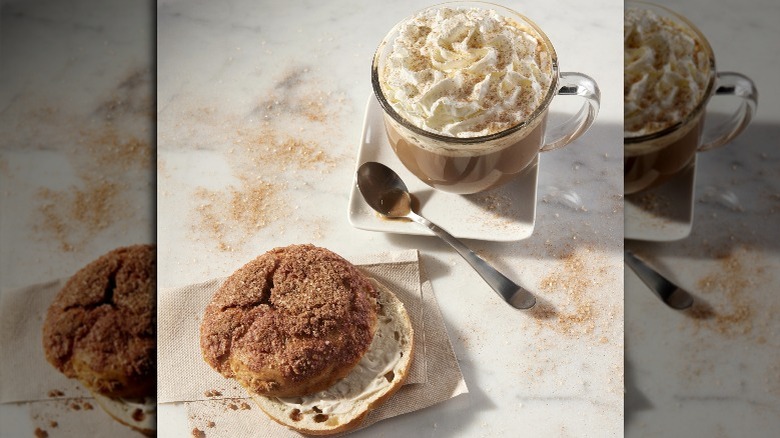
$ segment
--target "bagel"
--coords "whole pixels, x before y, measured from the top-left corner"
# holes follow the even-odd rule
[[[113,250],[85,266],[69,279],[50,305],[43,326],[43,347],[47,361],[67,377],[77,379],[91,392],[114,398],[139,398],[154,395],[156,386],[155,283],[156,257],[153,245],[136,245]]]
[[[283,398],[252,395],[253,399],[264,412],[276,422],[301,433],[313,435],[327,435],[345,432],[359,427],[369,412],[382,404],[401,388],[407,377],[411,366],[414,337],[411,321],[401,301],[389,290],[372,279],[379,296],[380,306],[378,328],[369,350],[352,372],[326,390],[300,397]]]
[[[43,327],[43,347],[47,361],[66,376],[80,381],[92,395],[104,411],[121,423],[149,436],[156,435],[156,341],[155,318],[156,282],[156,253],[154,245],[137,245],[116,249],[98,258],[75,273],[60,290],[48,309]]]
[[[311,245],[291,245],[269,251],[241,267],[224,282],[206,308],[202,324],[200,341],[203,358],[210,366],[228,378],[233,378],[252,393],[266,396],[294,397],[324,390],[349,373],[362,358],[373,340],[377,321],[377,296],[373,285],[355,266],[331,251]]]
[[[403,385],[412,363],[413,335],[412,323],[401,301],[389,290],[331,251],[311,245],[294,245],[271,250],[240,268],[223,283],[207,306],[201,326],[201,349],[205,361],[224,376],[236,379],[260,408],[273,420],[291,429],[305,434],[327,435],[348,431],[360,426],[368,413],[382,404]]]

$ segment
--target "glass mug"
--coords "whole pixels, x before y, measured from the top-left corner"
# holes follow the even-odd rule
[[[551,82],[540,104],[526,120],[505,130],[488,135],[464,138],[437,134],[422,129],[407,120],[394,109],[385,97],[380,82],[380,78],[393,43],[406,19],[398,23],[382,41],[374,56],[371,75],[374,93],[383,110],[386,133],[393,150],[405,167],[418,178],[433,188],[450,193],[469,194],[488,190],[499,186],[522,174],[534,161],[539,152],[552,150],[570,143],[590,128],[598,112],[600,101],[600,92],[594,80],[584,74],[569,72],[559,72],[557,56],[551,42],[538,26],[521,14],[500,6],[481,2],[451,2],[430,7],[423,10],[437,9],[442,7],[490,9],[511,20],[528,26],[537,33],[551,58]],[[548,106],[555,95],[572,95],[584,98],[584,103],[576,114],[558,126],[547,128]]]
[[[709,59],[710,73],[705,91],[693,110],[680,121],[669,127],[653,133],[634,136],[624,135],[624,192],[628,195],[644,191],[661,185],[693,165],[696,153],[724,145],[741,133],[751,120],[757,105],[757,91],[752,81],[742,74],[730,72],[717,72],[715,68],[715,60],[712,48],[700,30],[684,17],[664,7],[651,3],[626,1],[626,8],[648,9],[661,17],[669,18],[695,35]],[[713,95],[729,95],[742,98],[740,106],[726,123],[704,129],[705,112],[710,99]]]

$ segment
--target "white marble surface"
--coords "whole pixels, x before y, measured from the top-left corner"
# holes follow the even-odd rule
[[[626,242],[626,246],[647,259],[661,271],[710,306],[710,318],[695,319],[692,314],[706,315],[706,311],[678,312],[664,307],[631,271],[626,273],[626,432],[628,437],[698,437],[731,436],[758,437],[777,436],[780,424],[780,321],[776,316],[780,306],[780,255],[777,248],[780,241],[780,151],[777,146],[780,129],[780,94],[775,82],[780,65],[777,48],[780,32],[776,24],[780,13],[780,5],[772,0],[663,1],[696,24],[711,41],[719,71],[738,71],[752,78],[759,91],[758,113],[752,125],[733,144],[698,155],[695,186],[693,228],[690,237],[674,242],[656,243]]]
[[[408,1],[255,2],[236,0],[224,3],[168,1],[158,3],[158,211],[159,285],[166,288],[226,275],[271,247],[300,242],[315,242],[347,257],[380,251],[418,248],[435,290],[470,393],[423,411],[384,421],[354,436],[621,436],[623,432],[623,302],[621,149],[622,5],[613,0],[591,2],[586,8],[574,0],[551,3],[505,3],[535,20],[547,32],[558,53],[562,71],[584,71],[602,85],[602,111],[591,131],[569,147],[542,155],[536,229],[529,239],[511,243],[468,242],[473,248],[539,296],[543,312],[520,312],[509,309],[455,253],[434,238],[385,234],[354,229],[347,222],[347,204],[367,98],[371,92],[368,69],[375,46],[395,23],[428,3]],[[192,429],[182,406],[160,406],[161,436],[184,436]],[[244,194],[255,209],[249,216],[233,215]],[[244,226],[252,218],[258,226]]]
[[[89,261],[118,246],[153,241],[154,206],[152,200],[154,181],[151,169],[154,128],[153,123],[152,4],[148,2],[74,0],[69,2],[49,1],[4,1],[0,10],[0,256],[0,289],[8,290],[69,276]],[[55,436],[46,418],[31,419],[26,405],[2,404],[0,408],[0,437],[31,436],[39,425]],[[82,421],[113,421],[105,414],[95,410],[95,415],[84,413]],[[38,377],[26,375],[20,369],[18,379],[33,379]],[[136,153],[125,154],[129,148],[135,148]]]

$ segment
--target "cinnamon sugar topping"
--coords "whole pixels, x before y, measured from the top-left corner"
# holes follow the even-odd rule
[[[376,292],[371,284],[353,265],[330,251],[310,245],[295,245],[272,250],[245,265],[228,278],[215,295],[206,310],[201,328],[201,348],[205,361],[227,377],[236,378],[244,387],[263,395],[296,396],[324,389],[350,371],[370,345],[376,325]]]
[[[156,341],[154,329],[155,251],[152,245],[136,245],[111,251],[81,269],[69,280],[58,294],[48,310],[43,329],[43,343],[46,359],[66,376],[79,379],[89,389],[111,397],[142,397],[154,392],[155,378],[154,358]],[[88,408],[73,402],[72,409]]]

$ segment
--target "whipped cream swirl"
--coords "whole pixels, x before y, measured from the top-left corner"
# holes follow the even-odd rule
[[[472,137],[488,135],[505,130],[526,120],[541,104],[550,88],[553,70],[551,56],[541,37],[533,30],[488,9],[443,7],[423,11],[401,24],[384,69],[380,74],[380,83],[386,99],[398,113],[412,124],[432,133],[455,137]]]
[[[624,25],[624,133],[633,136],[644,135],[660,131],[684,120],[696,107],[704,96],[711,73],[711,60],[703,45],[692,31],[670,19],[645,9],[632,8],[626,10]]]

